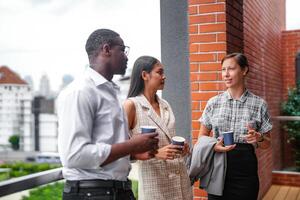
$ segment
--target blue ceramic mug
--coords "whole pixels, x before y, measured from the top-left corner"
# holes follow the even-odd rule
[[[226,146],[233,145],[234,143],[234,137],[233,139],[234,132],[232,131],[226,131],[228,132],[224,132],[222,133],[224,145]]]

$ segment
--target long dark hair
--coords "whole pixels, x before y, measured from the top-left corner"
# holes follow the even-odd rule
[[[248,69],[246,73],[250,72],[249,71],[249,67],[247,58],[244,54],[240,53],[232,53],[227,55],[222,59],[221,63],[222,65],[224,61],[230,58],[234,58],[241,68],[242,69],[244,70],[247,66],[248,68]]]
[[[141,56],[135,61],[132,72],[131,76],[131,80],[129,90],[127,97],[127,98],[132,97],[138,96],[140,94],[144,91],[144,81],[142,78],[142,72],[145,71],[148,73],[150,73],[154,67],[154,65],[158,63],[160,61],[159,60],[153,57],[149,56]]]

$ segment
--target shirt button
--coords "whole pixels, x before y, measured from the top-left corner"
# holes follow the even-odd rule
[[[175,174],[171,173],[168,175],[168,178],[172,178],[175,177]]]
[[[91,196],[91,193],[88,193],[85,195],[90,196]]]

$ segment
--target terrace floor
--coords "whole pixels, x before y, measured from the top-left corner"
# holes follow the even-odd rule
[[[263,200],[300,200],[300,187],[291,186],[279,185],[272,185],[268,192],[267,193],[264,197]]]

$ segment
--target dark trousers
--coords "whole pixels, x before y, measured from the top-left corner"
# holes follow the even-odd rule
[[[124,184],[124,186],[120,185],[116,185],[115,186],[114,181],[110,180],[106,181],[102,180],[94,180],[90,181],[66,181],[66,183],[64,187],[63,196],[63,200],[135,200],[135,198],[132,191],[130,186]]]
[[[227,153],[227,168],[224,188],[223,192],[223,196],[219,196],[210,194],[208,194],[208,200],[257,200],[259,189],[259,180],[257,170],[258,170],[257,165],[257,160],[254,148],[251,144],[237,144],[236,148],[228,152]]]

